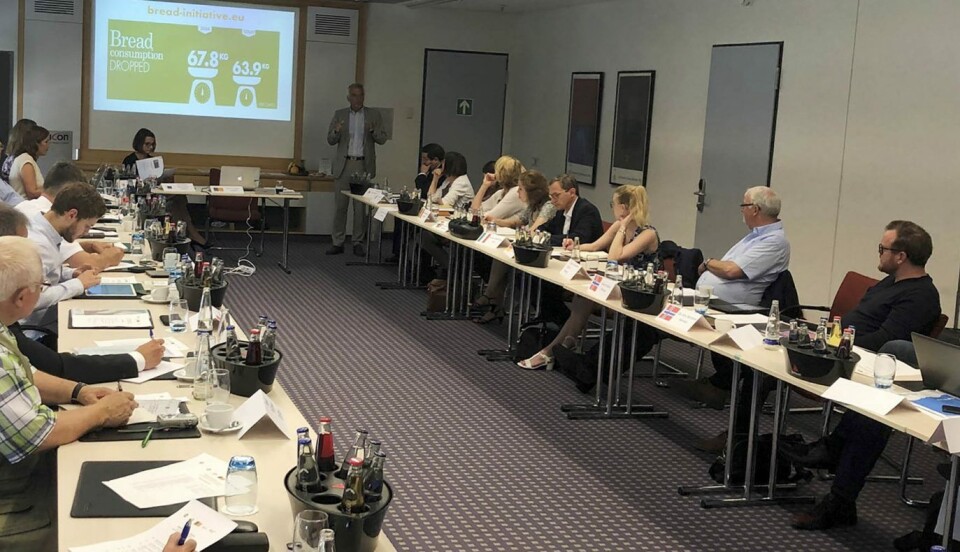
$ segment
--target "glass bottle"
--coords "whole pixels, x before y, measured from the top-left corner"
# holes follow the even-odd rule
[[[335,531],[332,529],[321,529],[320,534],[320,538],[318,552],[335,552]]]
[[[198,347],[195,354],[195,367],[196,372],[193,384],[192,393],[194,399],[199,400],[206,400],[210,394],[211,380],[210,335],[208,331],[199,331],[199,340]]]
[[[813,347],[814,351],[822,354],[826,353],[828,349],[827,342],[827,331],[825,325],[822,324],[817,327],[816,337],[813,343]]]
[[[683,306],[683,290],[682,277],[679,273],[676,276],[676,281],[671,294],[670,303],[674,304],[678,306]]]
[[[832,347],[837,347],[840,343],[842,336],[842,330],[841,319],[838,315],[833,318],[833,325],[830,336],[827,342],[828,345]]]
[[[239,341],[236,334],[235,328],[232,324],[226,327],[225,352],[225,358],[230,361],[236,362],[241,359]]]
[[[262,337],[267,327],[268,321],[269,321],[269,317],[265,315],[260,315],[258,321],[257,329],[258,329]]]
[[[346,513],[361,513],[364,505],[364,494],[362,473],[363,459],[353,457],[347,461],[348,471],[341,501],[340,510]]]
[[[365,470],[369,468],[371,464],[372,459],[375,454],[380,451],[381,447],[381,441],[374,439],[368,440],[365,448],[364,461],[364,468]]]
[[[779,327],[780,321],[779,300],[773,300],[771,306],[767,322],[763,341],[765,348],[773,350],[779,346],[780,332]]]
[[[648,263],[646,268],[645,283],[648,288],[652,288],[654,284],[655,277],[654,268],[652,263]]]
[[[788,338],[788,343],[793,345],[797,345],[799,340],[799,328],[798,324],[796,320],[791,320],[790,322]]]
[[[211,290],[209,286],[203,288],[202,294],[198,311],[198,318],[197,327],[198,331],[202,331],[213,332],[213,308],[212,303]]]
[[[797,343],[798,347],[805,348],[811,348],[810,331],[809,327],[805,324],[801,324],[799,330]]]
[[[272,360],[275,355],[275,348],[277,332],[277,326],[275,321],[272,320],[268,322],[267,328],[261,339],[261,344],[264,360]]]
[[[347,453],[336,475],[337,478],[345,479],[348,473],[349,465],[349,460],[352,458],[360,458],[361,466],[364,458],[366,441],[368,434],[367,430],[363,429],[357,429],[354,444]]]
[[[579,262],[581,261],[581,246],[579,237],[575,237],[572,250],[572,260]]]
[[[298,459],[297,470],[297,486],[300,490],[307,491],[313,486],[320,482],[320,475],[317,466],[311,439],[307,438],[302,438],[298,440],[300,447],[300,455]]]
[[[383,485],[383,468],[387,454],[378,450],[373,456],[369,467],[364,476],[364,494],[365,502],[372,503],[378,502],[381,498]]]
[[[193,267],[194,272],[193,274],[195,279],[200,279],[202,275],[203,263],[203,253],[198,251],[195,258],[194,269]]]
[[[253,328],[250,333],[250,340],[247,347],[245,362],[246,365],[259,365],[263,363],[262,349],[260,341],[259,330]]]
[[[319,419],[320,425],[318,433],[317,461],[318,469],[322,472],[331,472],[337,469],[335,458],[334,442],[331,428],[332,418],[324,416]]]
[[[851,333],[849,329],[844,330],[839,344],[836,349],[836,357],[840,359],[849,359],[852,345]]]

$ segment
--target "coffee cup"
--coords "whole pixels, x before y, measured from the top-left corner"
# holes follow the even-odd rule
[[[161,301],[167,301],[169,297],[169,286],[165,285],[158,285],[153,287],[150,293],[150,296],[152,300],[160,302]]]
[[[714,324],[715,330],[722,333],[726,333],[734,329],[736,327],[732,321],[723,319],[715,319]]]
[[[215,403],[207,406],[203,416],[205,424],[209,429],[220,430],[228,428],[233,423],[234,406],[222,403]]]

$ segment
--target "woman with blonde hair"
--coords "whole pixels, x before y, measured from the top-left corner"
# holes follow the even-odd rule
[[[644,269],[649,263],[658,264],[658,253],[660,242],[656,229],[648,224],[648,200],[645,188],[641,186],[621,186],[614,191],[611,205],[616,220],[602,236],[594,242],[580,245],[581,252],[608,251],[608,260]],[[561,345],[572,348],[594,309],[594,302],[580,296],[575,296],[571,306],[571,313],[555,339],[542,350],[528,359],[518,362],[519,367],[530,370],[551,369],[553,362],[553,351],[555,347]],[[562,245],[569,250],[574,246],[572,240],[566,239]]]
[[[505,155],[498,158],[494,164],[493,174],[485,172],[483,181],[472,202],[471,209],[476,210],[482,208],[485,214],[484,219],[490,221],[509,218],[519,214],[525,207],[519,196],[518,180],[525,169],[519,160],[509,155]]]

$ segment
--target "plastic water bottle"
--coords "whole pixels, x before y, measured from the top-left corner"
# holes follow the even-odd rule
[[[142,259],[144,244],[144,235],[142,231],[137,231],[132,234],[131,239],[131,246],[130,253],[131,259],[135,264],[139,264],[141,257]]]
[[[764,347],[771,350],[778,349],[780,342],[780,333],[779,329],[780,319],[779,303],[778,300],[773,300],[767,322],[764,337]]]
[[[227,491],[232,492],[239,490],[246,491],[239,494],[229,494],[225,498],[225,512],[230,515],[241,516],[253,514],[257,511],[257,504],[258,484],[255,460],[252,456],[233,456],[229,462],[226,478]]]

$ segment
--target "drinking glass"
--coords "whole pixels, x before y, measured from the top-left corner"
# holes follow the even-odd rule
[[[187,324],[189,313],[188,303],[186,299],[178,299],[170,302],[169,313],[170,327],[171,331],[177,333],[186,332]]]
[[[225,503],[224,513],[235,516],[241,516],[250,515],[257,512],[257,498],[258,486],[255,459],[251,456],[233,456],[229,462],[226,478],[227,492]]]
[[[591,275],[595,274],[598,270],[599,256],[595,255],[585,255],[587,273]]]
[[[321,531],[327,527],[328,515],[318,510],[304,510],[297,514],[295,519],[293,541],[293,550],[307,552],[316,552],[320,551],[321,539]]]
[[[887,389],[891,387],[893,383],[896,371],[896,358],[893,354],[882,353],[877,355],[874,364],[874,382],[876,388]]]
[[[712,286],[701,286],[696,289],[694,306],[695,310],[698,314],[704,315],[708,312],[710,298],[713,290]]]
[[[230,374],[228,370],[224,368],[215,368],[210,370],[210,392],[207,399],[207,406],[215,403],[226,404],[229,402],[230,390]]]
[[[164,248],[162,257],[163,261],[163,269],[169,272],[175,269],[180,258],[177,248],[172,247]]]

